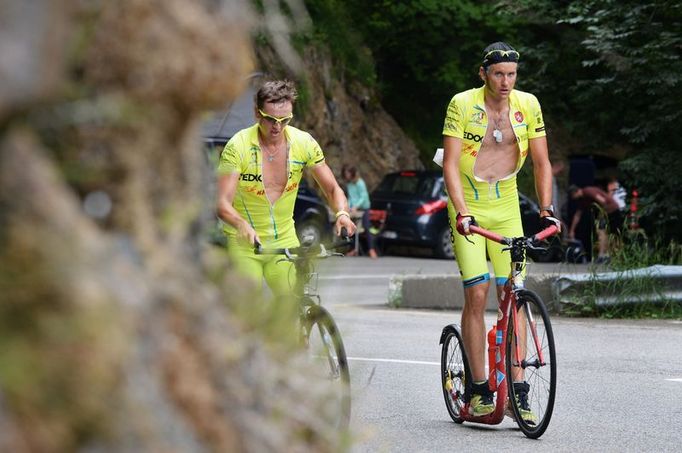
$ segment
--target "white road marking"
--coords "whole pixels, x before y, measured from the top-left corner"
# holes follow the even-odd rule
[[[357,357],[348,357],[347,359],[350,361],[380,362],[389,363],[411,364],[424,365],[431,365],[440,366],[440,362],[420,361],[405,360],[395,359],[369,358]]]
[[[359,274],[347,274],[345,275],[323,276],[319,276],[319,280],[342,280],[363,279],[388,279],[395,276],[396,274],[363,275]]]
[[[665,379],[668,381],[677,382],[682,382],[682,378],[673,378],[669,379]]]

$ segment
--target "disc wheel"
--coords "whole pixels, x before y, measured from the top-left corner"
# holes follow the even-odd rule
[[[509,404],[518,425],[525,435],[531,438],[538,438],[544,433],[548,426],[552,415],[556,389],[556,357],[554,340],[549,315],[541,299],[531,291],[523,290],[516,293],[515,313],[510,314],[506,342],[506,367],[508,379]]]

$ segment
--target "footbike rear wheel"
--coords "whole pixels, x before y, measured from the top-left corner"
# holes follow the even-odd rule
[[[320,376],[329,384],[329,402],[334,406],[330,409],[336,418],[336,425],[340,428],[344,429],[348,427],[350,419],[351,409],[350,374],[347,358],[341,335],[330,313],[324,308],[318,305],[309,305],[305,311],[303,320],[303,333],[308,354],[314,369],[318,371]]]
[[[510,314],[506,342],[506,366],[508,381],[509,404],[519,427],[525,435],[531,438],[538,438],[544,433],[548,426],[552,415],[556,389],[556,359],[555,346],[549,314],[541,299],[533,291],[523,290],[516,293],[515,313]],[[528,415],[528,409],[532,414]]]
[[[455,423],[463,423],[462,413],[465,403],[466,386],[469,378],[469,366],[461,335],[456,327],[451,325],[444,328],[441,337],[442,350],[441,351],[441,376],[442,388],[446,407],[450,416]]]

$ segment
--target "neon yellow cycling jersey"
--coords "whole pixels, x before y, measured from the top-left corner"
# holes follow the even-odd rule
[[[532,94],[512,89],[509,98],[509,119],[519,147],[519,154],[514,172],[498,181],[493,185],[475,176],[474,171],[475,162],[488,126],[488,116],[485,109],[484,94],[485,86],[458,93],[453,97],[448,106],[443,131],[443,135],[462,139],[462,148],[459,166],[465,202],[516,196],[516,175],[523,165],[528,153],[530,139],[545,136],[545,128],[539,103],[536,97]]]
[[[222,152],[218,166],[218,174],[240,173],[239,182],[233,205],[240,215],[249,222],[258,235],[263,245],[267,247],[294,247],[299,245],[294,226],[293,212],[299,185],[305,167],[311,167],[324,162],[324,155],[319,145],[310,134],[290,125],[283,129],[289,146],[287,168],[288,180],[282,195],[273,203],[268,200],[263,182],[262,155],[258,137],[258,123],[253,126],[242,130],[231,138]],[[233,244],[236,237],[236,229],[229,224],[225,224],[225,231]]]
[[[518,146],[518,156],[516,166],[512,173],[493,183],[478,178],[474,173],[474,166],[488,127],[488,116],[485,109],[484,94],[485,86],[455,94],[448,107],[443,131],[443,135],[462,139],[462,147],[459,165],[461,184],[468,211],[482,227],[509,237],[523,235],[516,181],[516,175],[523,166],[529,150],[529,140],[545,136],[545,128],[539,103],[534,95],[513,89],[509,98],[509,118]],[[508,251],[503,251],[503,246],[476,235],[465,237],[453,231],[453,242],[457,260],[465,288],[490,281],[486,254],[491,258],[497,285],[504,285],[509,270],[510,256]],[[448,206],[451,227],[456,224],[456,212],[450,199]]]

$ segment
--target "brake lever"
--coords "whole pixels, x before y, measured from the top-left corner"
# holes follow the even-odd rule
[[[540,250],[545,251],[550,249],[550,245],[549,244],[545,245],[547,246],[535,245],[535,242],[531,239],[529,239],[527,244],[527,248],[533,250]],[[545,242],[547,241],[542,241]]]

